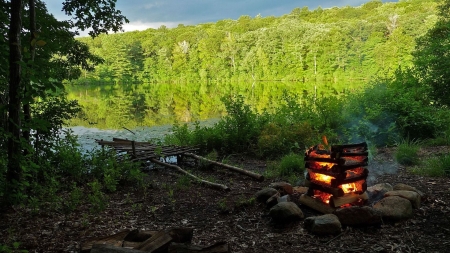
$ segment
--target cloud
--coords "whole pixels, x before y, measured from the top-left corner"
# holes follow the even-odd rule
[[[307,6],[310,10],[315,10],[319,5],[323,8],[330,8],[336,6],[340,7],[348,5],[351,6],[359,6],[369,0],[344,0],[340,1],[330,0],[306,0],[302,1],[282,0],[275,1],[255,0],[161,0],[117,0],[117,7],[131,22],[125,25],[125,31],[140,30],[147,28],[157,28],[163,25],[170,28],[175,27],[179,24],[192,25],[203,23],[212,22],[225,19],[238,19],[240,16],[247,15],[254,17],[259,14],[264,17],[269,16],[279,16],[290,13],[294,8]],[[62,0],[45,0],[50,13],[54,14],[57,19],[69,19],[61,12],[62,4]]]

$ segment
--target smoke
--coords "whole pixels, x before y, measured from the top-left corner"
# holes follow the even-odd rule
[[[367,179],[367,185],[374,185],[374,184],[379,177],[385,174],[396,174],[398,170],[399,166],[400,165],[387,155],[384,153],[379,154],[374,156],[370,154],[369,157],[369,164],[367,167],[368,171],[369,169],[369,174]],[[369,152],[372,153],[374,152]]]

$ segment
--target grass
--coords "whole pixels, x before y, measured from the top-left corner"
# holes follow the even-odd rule
[[[396,153],[395,154],[395,158],[398,163],[402,165],[409,166],[419,165],[420,164],[420,160],[418,154],[418,152],[420,148],[421,142],[418,140],[412,140],[408,138],[407,138],[405,139],[404,139],[398,144]]]
[[[414,166],[411,170],[412,173],[424,176],[435,177],[440,177],[449,176],[450,174],[450,154],[446,154],[444,155],[443,155],[432,157],[426,160],[421,164],[418,166]]]

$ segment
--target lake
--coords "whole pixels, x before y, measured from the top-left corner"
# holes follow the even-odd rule
[[[303,99],[307,96],[319,96],[342,95],[356,90],[364,86],[363,81],[321,82],[304,83],[300,82],[258,82],[225,83],[203,82],[149,84],[106,84],[74,86],[66,85],[69,99],[77,100],[83,108],[83,113],[69,122],[69,125],[80,138],[86,141],[94,141],[91,139],[110,139],[114,137],[128,138],[138,140],[159,139],[170,132],[171,126],[175,123],[185,123],[200,121],[204,124],[213,124],[226,113],[225,107],[221,100],[224,97],[243,95],[246,103],[259,112],[266,110],[270,111],[278,106],[285,92],[298,95],[298,99]],[[127,130],[131,130],[134,134]]]

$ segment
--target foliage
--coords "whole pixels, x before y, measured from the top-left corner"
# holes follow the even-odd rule
[[[298,181],[298,177],[302,177],[305,169],[304,165],[304,157],[297,154],[292,153],[282,157],[280,161],[270,163],[267,168],[265,172],[265,176],[269,178],[286,177],[284,178],[293,179],[289,181]]]
[[[414,165],[418,165],[420,161],[418,154],[420,147],[421,142],[416,140],[407,138],[408,139],[404,139],[398,144],[395,156],[397,162],[403,165],[410,166]]]
[[[391,77],[398,67],[406,68],[412,65],[411,53],[414,49],[415,39],[424,34],[436,21],[437,1],[433,0],[367,3],[361,6],[312,10],[296,8],[290,13],[277,17],[270,16],[260,17],[241,16],[238,20],[222,20],[212,23],[187,26],[183,25],[169,29],[165,27],[138,32],[99,36],[93,40],[87,37],[79,40],[90,45],[91,51],[99,54],[106,61],[93,72],[88,73],[76,83],[94,83],[113,80],[118,82],[137,81],[141,83],[175,81],[184,82],[188,80],[217,81],[243,80],[247,81],[262,80],[334,81],[338,79],[365,79],[376,76],[383,77]]]
[[[416,73],[421,84],[430,88],[430,94],[438,103],[449,106],[450,104],[450,75],[448,71],[450,68],[450,56],[448,52],[450,52],[450,16],[449,12],[450,6],[450,1],[446,0],[441,2],[438,21],[436,23],[426,34],[417,40],[416,50],[414,54],[414,61]]]
[[[20,244],[22,243],[16,242],[12,243],[12,246],[11,246],[0,244],[0,253],[27,253],[28,251],[29,250],[20,249]]]

